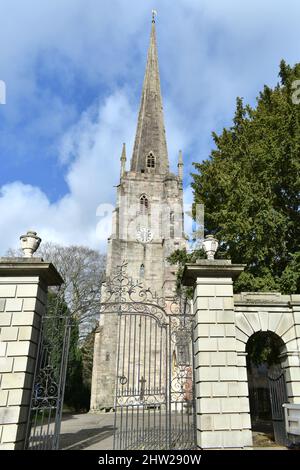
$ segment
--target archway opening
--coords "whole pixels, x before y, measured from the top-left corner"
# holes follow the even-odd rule
[[[281,400],[285,393],[285,382],[284,373],[281,365],[284,351],[285,351],[285,344],[279,336],[270,331],[260,331],[252,335],[249,339],[246,346],[247,358],[247,368],[251,422],[254,441],[257,440],[257,445],[271,445],[275,440],[278,444],[278,431],[277,427],[279,421],[284,433],[283,410],[282,411],[282,419],[278,421],[274,414],[277,409],[282,410],[282,404],[278,402]]]

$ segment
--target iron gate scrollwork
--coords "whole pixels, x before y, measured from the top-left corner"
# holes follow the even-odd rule
[[[41,325],[35,370],[31,395],[31,401],[27,425],[25,444],[25,449],[30,450],[56,450],[59,446],[59,437],[66,376],[71,325],[71,319],[69,313],[61,314],[55,312],[47,314],[41,318]]]
[[[101,315],[112,314],[118,317],[118,336],[116,360],[115,399],[114,401],[115,419],[114,449],[195,449],[195,417],[193,371],[193,316],[190,311],[190,302],[182,298],[167,299],[159,298],[138,281],[134,281],[126,274],[126,264],[123,264],[105,284],[104,293],[105,297],[101,307]]]

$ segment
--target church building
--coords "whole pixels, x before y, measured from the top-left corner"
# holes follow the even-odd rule
[[[158,297],[166,299],[174,296],[176,289],[176,268],[168,263],[167,258],[174,251],[186,246],[183,223],[183,164],[181,150],[179,154],[177,175],[170,171],[163,111],[156,39],[155,20],[153,15],[150,41],[133,151],[130,163],[130,169],[126,171],[126,149],[124,143],[121,158],[120,181],[117,187],[117,202],[113,215],[112,234],[108,240],[106,275],[108,279],[117,267],[126,262],[128,275],[133,279],[138,280]],[[91,406],[91,410],[110,409],[113,405],[115,381],[115,368],[117,344],[117,318],[113,315],[101,315],[99,326],[95,336],[95,341]],[[105,302],[105,291],[103,295]]]

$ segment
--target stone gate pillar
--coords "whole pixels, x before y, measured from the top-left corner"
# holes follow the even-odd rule
[[[28,415],[31,397],[31,392],[37,353],[37,348],[40,330],[41,318],[46,311],[47,290],[49,286],[62,284],[63,280],[52,264],[45,262],[39,258],[0,258],[0,450],[23,449]]]
[[[201,260],[198,264],[186,264],[182,284],[195,287],[194,294],[194,310],[196,318],[194,334],[195,350],[195,382],[197,425],[197,443],[200,448],[207,449],[236,448],[244,448],[252,445],[252,440],[247,381],[244,355],[240,357],[237,352],[232,280],[244,270],[244,265],[234,265],[228,260]]]

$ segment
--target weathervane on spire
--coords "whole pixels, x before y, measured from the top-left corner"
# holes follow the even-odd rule
[[[152,12],[152,23],[155,23],[155,18],[157,15],[157,11],[153,9]]]

